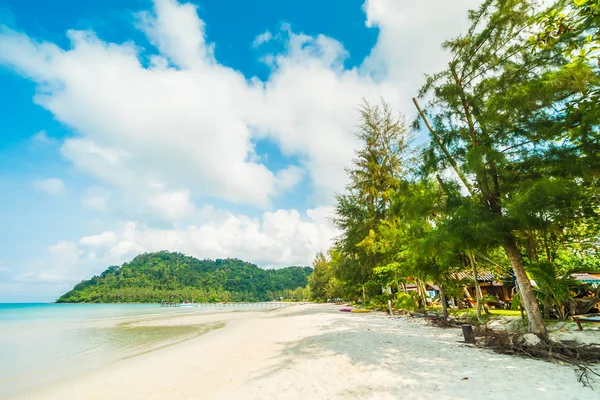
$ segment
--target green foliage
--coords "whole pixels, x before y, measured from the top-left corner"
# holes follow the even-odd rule
[[[535,264],[529,266],[530,270],[537,285],[536,292],[544,307],[544,311],[547,317],[554,313],[562,322],[566,318],[570,303],[573,297],[572,291],[577,283],[570,278],[570,273],[566,273],[562,276],[558,275],[557,270],[555,266],[546,261],[541,261]]]
[[[485,0],[479,9],[469,13],[472,24],[467,33],[444,44],[454,57],[447,69],[429,78],[421,91],[421,96],[430,95],[429,114],[432,138],[430,147],[424,154],[426,174],[438,174],[449,166],[455,171],[468,190],[468,195],[447,211],[453,236],[461,238],[467,248],[483,250],[500,246],[505,249],[518,280],[524,306],[527,310],[532,330],[544,337],[545,331],[540,313],[523,266],[528,261],[533,265],[541,256],[552,262],[553,253],[568,241],[568,231],[583,223],[593,225],[598,217],[599,132],[600,114],[597,101],[591,101],[600,81],[597,67],[584,59],[574,62],[571,55],[574,36],[595,30],[596,18],[585,19],[586,27],[574,27],[580,33],[553,40],[551,45],[535,46],[530,38],[539,30],[539,21],[547,13],[539,9],[536,2],[525,0]],[[520,250],[522,244],[526,247],[529,260],[525,260]],[[576,5],[590,6],[596,0],[582,1]],[[585,23],[580,20],[572,19],[575,25]]]
[[[312,271],[311,267],[290,267],[277,270],[266,270],[240,260],[234,259],[201,260],[178,253],[163,252],[149,253],[137,256],[132,261],[121,266],[111,266],[101,274],[78,284],[71,290],[56,301],[65,303],[82,302],[108,303],[115,302],[149,302],[194,300],[198,302],[249,301],[260,301],[277,300],[281,297],[297,300],[308,299],[308,293],[303,289],[307,286],[308,278]]]
[[[390,288],[395,293],[397,307],[409,309],[423,304],[423,281],[439,285],[447,298],[462,298],[467,280],[456,279],[460,272],[472,277],[483,270],[506,276],[512,267],[519,287],[512,306],[525,306],[531,330],[543,338],[546,333],[536,294],[547,312],[564,319],[572,297],[568,272],[577,267],[593,270],[600,264],[600,137],[600,65],[597,60],[600,42],[599,0],[561,0],[549,10],[541,9],[539,2],[528,0],[483,0],[479,8],[468,13],[472,26],[462,35],[443,43],[453,58],[446,69],[427,78],[419,94],[429,102],[425,108],[414,102],[432,138],[423,150],[409,146],[409,132],[402,118],[395,118],[387,104],[377,108],[366,103],[362,108],[358,136],[362,145],[347,172],[351,183],[337,197],[335,225],[342,231],[328,261],[322,254],[316,262],[311,284],[315,298],[326,298],[340,292],[355,299],[364,296],[384,308]],[[410,281],[418,288],[410,294],[402,293],[404,284]],[[478,295],[479,305],[498,300]],[[533,274],[538,286],[534,294],[528,273]]]
[[[410,158],[409,146],[410,142],[409,131],[403,117],[395,117],[388,105],[384,103],[379,107],[365,103],[361,109],[361,120],[357,136],[363,145],[357,152],[352,166],[346,169],[350,181],[345,192],[336,196],[337,200],[335,224],[342,232],[337,243],[337,249],[341,254],[342,258],[338,264],[344,266],[337,269],[337,276],[341,281],[361,284],[377,278],[373,275],[373,269],[385,261],[385,254],[377,249],[376,231],[381,222],[388,220],[391,201],[399,189],[400,177],[409,172]]]
[[[396,296],[395,308],[400,310],[413,311],[418,308],[418,301],[416,298],[415,291],[410,293],[397,293]]]
[[[311,294],[311,298],[318,301],[322,300],[326,300],[330,297],[328,294],[328,287],[333,277],[333,273],[332,266],[323,253],[317,253],[313,262],[313,272],[309,278],[309,282]]]

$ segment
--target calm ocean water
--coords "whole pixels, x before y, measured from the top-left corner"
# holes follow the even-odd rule
[[[142,318],[149,318],[190,313],[201,313],[232,310],[233,308],[223,307],[163,308],[158,305],[122,304],[0,304],[0,399],[9,398],[13,395],[58,380],[75,372],[79,373],[102,365],[196,337],[206,332],[206,327],[199,325],[169,326],[130,326],[129,322]]]

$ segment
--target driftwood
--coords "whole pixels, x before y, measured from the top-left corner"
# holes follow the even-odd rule
[[[590,377],[595,376],[600,377],[600,374],[590,367],[594,365],[600,363],[600,344],[582,344],[572,341],[564,341],[558,342],[541,340],[536,343],[527,342],[522,334],[493,331],[488,329],[481,331],[477,345],[480,347],[490,349],[498,353],[518,356],[542,360],[557,363],[572,365],[578,374],[578,382],[581,382],[584,386],[592,388]]]
[[[425,318],[426,322],[432,325],[443,328],[459,328],[466,322],[453,318],[444,319],[442,316],[437,315],[426,315]]]
[[[573,366],[578,375],[578,381],[587,387],[593,388],[590,379],[594,376],[600,377],[599,373],[591,367],[600,364],[600,344],[582,344],[572,341],[553,342],[540,340],[532,334],[528,334],[497,331],[475,325],[473,327],[476,333],[476,346],[491,350],[497,353],[530,358]],[[427,322],[432,325],[443,328],[460,328],[466,321],[452,318],[445,320],[441,317],[436,315],[429,315],[425,317]],[[537,338],[533,341],[528,340],[526,335]]]

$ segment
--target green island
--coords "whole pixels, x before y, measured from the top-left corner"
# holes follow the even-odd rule
[[[56,302],[61,303],[112,303],[141,302],[139,303],[192,301],[199,302],[227,302],[279,300],[283,297],[287,299],[301,299],[306,297],[304,291],[313,268],[294,266],[278,269],[262,269],[253,264],[237,259],[200,260],[177,252],[160,251],[138,255],[131,261],[120,266],[111,266],[99,275],[79,283],[70,291],[61,296]]]

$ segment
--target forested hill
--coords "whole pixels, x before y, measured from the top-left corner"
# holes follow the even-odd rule
[[[120,266],[111,266],[100,275],[79,283],[70,291],[59,298],[57,302],[71,303],[76,302],[149,302],[193,300],[203,302],[242,301],[257,301],[278,300],[280,296],[290,298],[302,296],[302,292],[312,271],[311,267],[291,267],[275,270],[262,269],[252,264],[236,259],[201,260],[178,253],[164,251],[139,255],[130,262]]]

